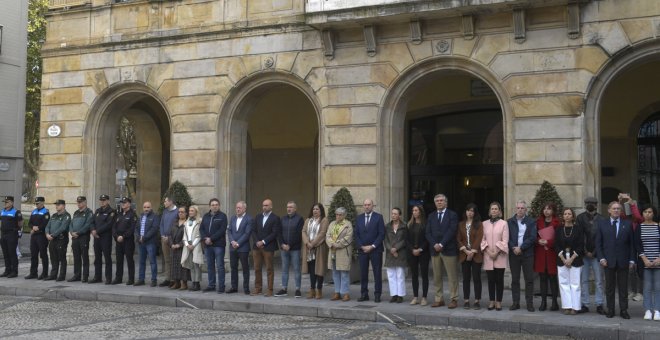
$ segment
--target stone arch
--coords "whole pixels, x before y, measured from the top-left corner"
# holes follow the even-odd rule
[[[232,208],[235,202],[246,199],[247,191],[247,167],[248,163],[247,152],[249,148],[248,131],[248,116],[257,104],[258,100],[250,100],[258,97],[275,88],[286,86],[296,89],[309,101],[314,108],[318,131],[316,179],[317,177],[316,189],[317,197],[321,191],[322,180],[321,161],[323,156],[322,149],[323,132],[321,120],[321,106],[311,86],[302,79],[293,74],[279,71],[258,73],[241,79],[231,90],[222,106],[218,126],[218,162],[216,175],[217,191],[223,203]]]
[[[171,172],[171,116],[164,101],[155,90],[142,83],[125,83],[109,86],[96,97],[89,110],[83,135],[84,185],[89,196],[88,200],[92,206],[100,194],[114,195],[114,190],[116,162],[114,137],[121,117],[126,116],[134,121],[138,146],[139,157],[146,157],[150,160],[138,164],[138,172],[149,173],[148,177],[138,177],[137,196],[134,203],[143,200],[151,200],[156,207],[169,183]]]
[[[503,114],[502,118],[504,142],[503,148],[504,156],[504,194],[505,202],[514,202],[514,178],[513,174],[514,154],[514,145],[512,120],[513,114],[509,102],[509,96],[499,80],[494,73],[477,62],[466,58],[453,56],[451,57],[439,57],[425,60],[414,65],[400,74],[387,91],[381,104],[379,113],[380,125],[380,139],[381,144],[379,158],[380,170],[379,179],[381,191],[378,193],[380,205],[384,207],[399,206],[404,206],[405,174],[406,170],[395,160],[403,159],[405,153],[404,145],[393,143],[395,135],[404,135],[404,130],[406,115],[406,107],[411,94],[424,78],[443,72],[459,71],[475,77],[485,82],[495,94]]]
[[[656,61],[660,61],[660,38],[633,45],[619,51],[604,64],[590,82],[584,98],[584,108],[583,152],[585,164],[583,178],[583,197],[592,196],[599,197],[601,192],[601,151],[600,116],[603,98],[608,86],[612,81],[635,65]],[[643,120],[638,117],[633,124],[638,129]],[[635,134],[635,130],[632,125],[626,133],[631,136]],[[651,113],[644,111],[642,115]],[[631,156],[637,152],[630,152]]]

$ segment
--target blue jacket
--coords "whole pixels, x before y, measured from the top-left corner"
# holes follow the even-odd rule
[[[146,244],[157,241],[155,238],[159,230],[160,220],[160,216],[156,214],[153,211],[146,215],[145,230],[143,238],[143,244]],[[140,238],[140,234],[142,222],[142,219],[146,214],[142,213],[139,218],[135,230],[135,240],[139,242]]]
[[[172,210],[164,209],[161,216],[159,225],[159,229],[161,237],[170,235],[170,228],[175,224],[178,219],[178,210],[176,207]]]
[[[254,219],[246,213],[244,215],[238,230],[236,230],[237,216],[232,216],[227,231],[229,242],[236,241],[240,246],[236,249],[230,246],[230,251],[234,251],[242,253],[248,253],[250,250],[250,237],[252,233],[254,225]]]
[[[226,243],[227,223],[227,215],[221,211],[213,215],[210,211],[204,215],[200,227],[200,236],[203,243],[205,238],[210,238],[212,243],[211,243],[210,247],[225,247]]]
[[[619,268],[628,268],[631,261],[635,261],[634,235],[631,223],[629,220],[619,218],[619,232],[617,237],[615,228],[611,225],[610,217],[605,217],[597,220],[596,239],[596,257],[599,261],[603,259],[607,260],[607,267],[612,269]]]
[[[286,215],[280,218],[281,224],[281,230],[278,236],[278,241],[279,245],[285,244],[289,246],[291,250],[300,250],[302,242],[302,231],[304,223],[304,219],[298,214],[296,213],[292,216]]]
[[[514,255],[513,250],[514,247],[520,247],[523,253],[521,254],[525,257],[529,257],[534,256],[534,247],[536,240],[537,233],[536,222],[534,219],[526,215],[523,219],[522,223],[526,225],[526,229],[523,238],[522,246],[518,244],[518,237],[519,229],[516,214],[508,220],[509,236],[508,246],[509,248],[509,256]]]
[[[437,256],[439,253],[435,251],[434,245],[440,243],[443,247],[442,254],[448,256],[458,256],[458,250],[456,236],[458,228],[458,217],[456,213],[449,209],[446,208],[441,222],[437,219],[437,210],[428,215],[426,230],[426,238],[429,243],[429,249],[431,256]]]
[[[382,215],[376,212],[372,211],[369,224],[365,226],[366,220],[366,216],[364,213],[359,215],[356,221],[356,225],[354,229],[354,233],[358,249],[358,253],[363,253],[361,246],[373,245],[377,248],[373,251],[383,252],[383,242],[385,235],[385,224]]]

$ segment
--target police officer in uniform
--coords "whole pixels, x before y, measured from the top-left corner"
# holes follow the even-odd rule
[[[51,280],[62,281],[66,279],[67,261],[66,257],[68,242],[69,240],[68,233],[71,221],[71,216],[66,210],[66,202],[60,199],[55,202],[56,209],[56,213],[52,215],[45,229],[46,236],[49,241],[49,250],[52,263],[52,269],[50,275],[44,280]]]
[[[84,283],[88,282],[89,272],[89,254],[90,232],[92,226],[94,222],[94,213],[87,206],[86,196],[77,196],[78,209],[74,212],[69,233],[72,240],[72,249],[74,264],[74,276],[68,282],[82,281]]]
[[[29,275],[24,278],[27,279],[32,279],[37,278],[39,257],[41,258],[42,264],[42,274],[38,276],[38,280],[43,280],[48,276],[49,262],[47,250],[48,246],[48,241],[45,234],[45,229],[48,223],[50,216],[49,210],[44,207],[45,197],[36,197],[35,200],[36,208],[32,212],[29,220],[30,232],[31,235],[30,240],[31,264]]]
[[[90,284],[102,282],[102,265],[105,260],[105,284],[111,284],[112,278],[112,261],[111,257],[112,243],[112,229],[116,215],[114,210],[109,206],[109,195],[104,194],[99,196],[100,207],[95,210],[94,217],[94,222],[91,228],[92,237],[94,238],[95,270],[95,277],[89,282]]]
[[[0,220],[1,224],[0,231],[0,244],[5,262],[5,270],[0,277],[4,277],[13,278],[18,276],[18,259],[16,251],[16,248],[18,244],[18,231],[22,228],[23,220],[21,212],[13,206],[14,200],[14,196],[6,196],[4,200],[4,208],[0,214]]]
[[[112,284],[119,284],[123,282],[123,269],[124,257],[126,257],[129,278],[126,284],[130,286],[134,284],[135,269],[134,258],[135,245],[134,234],[138,224],[138,219],[136,213],[131,207],[131,199],[123,196],[120,201],[122,211],[117,213],[112,232],[116,245],[115,249],[116,255],[116,274]]]

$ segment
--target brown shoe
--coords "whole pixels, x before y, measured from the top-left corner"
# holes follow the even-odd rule
[[[441,307],[445,305],[444,301],[438,301],[434,302],[431,306],[433,308]]]
[[[252,296],[262,295],[260,294],[262,293],[261,290],[255,290],[257,289],[253,290],[250,294]]]
[[[271,297],[273,296],[273,292],[272,290],[268,290],[264,295],[266,297]]]
[[[321,289],[318,289],[316,290],[315,299],[322,299],[322,291]]]
[[[329,300],[334,301],[340,300],[340,294],[338,293],[334,293],[331,299]]]
[[[457,301],[455,300],[453,300],[449,303],[448,308],[451,309],[455,309],[457,306]]]
[[[187,290],[188,288],[187,281],[181,281],[181,284],[179,290]]]
[[[349,294],[344,294],[343,298],[342,299],[343,303],[344,302],[350,301],[350,297]]]
[[[312,290],[309,290],[306,297],[307,299],[311,299],[315,297],[316,293],[315,294],[315,289],[310,289]]]
[[[177,282],[173,282],[169,287],[171,289],[178,290],[180,287],[180,281],[175,281]]]

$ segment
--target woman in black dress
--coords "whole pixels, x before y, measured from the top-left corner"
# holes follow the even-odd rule
[[[185,268],[181,264],[181,259],[184,245],[183,240],[185,225],[188,216],[186,207],[178,207],[178,218],[175,224],[171,227],[170,232],[169,242],[171,250],[172,264],[172,268],[171,273],[174,284],[169,288],[173,289],[188,290],[187,281],[191,279],[190,274],[190,270]]]

